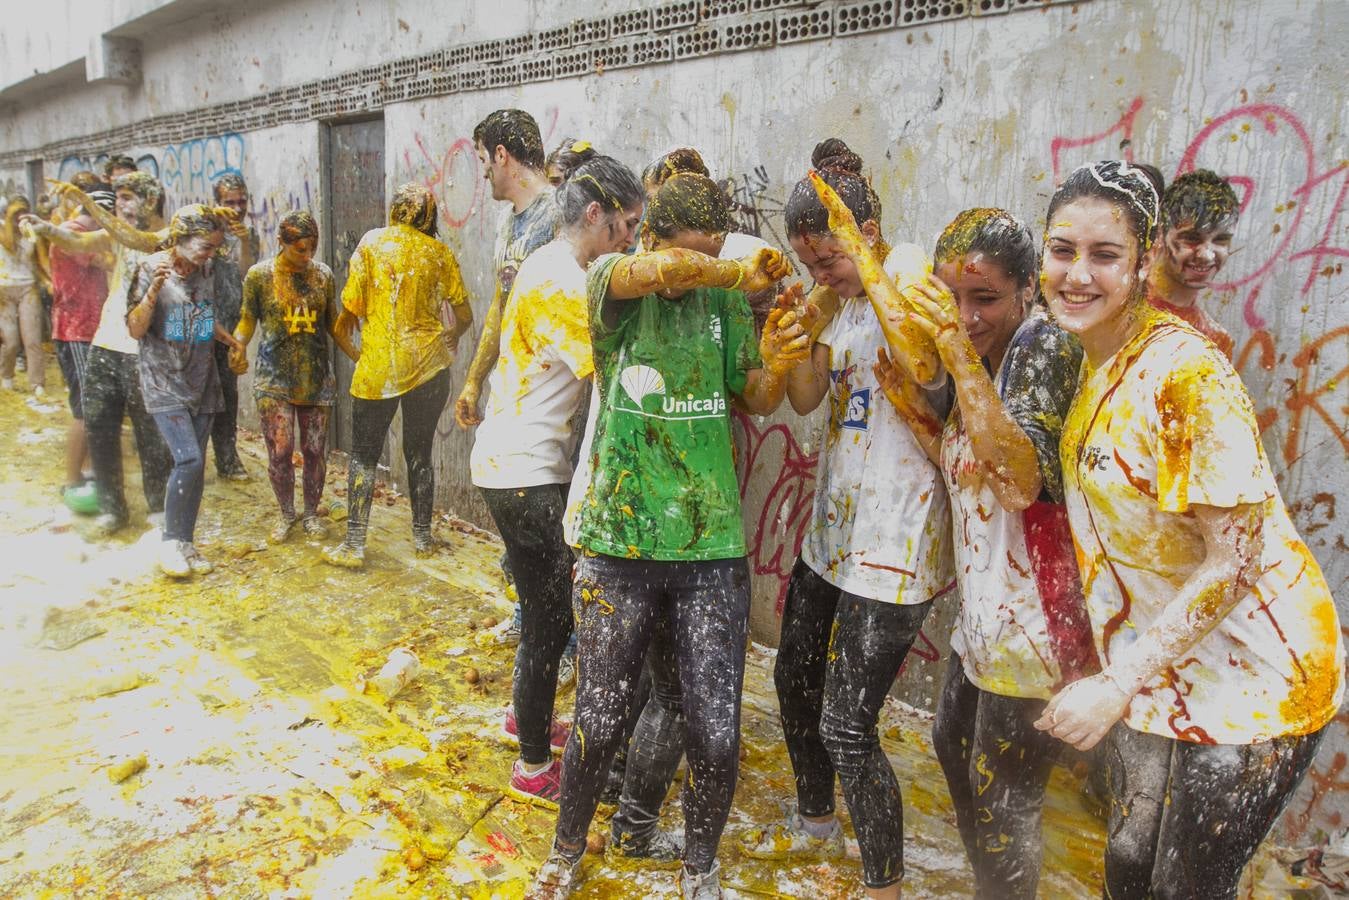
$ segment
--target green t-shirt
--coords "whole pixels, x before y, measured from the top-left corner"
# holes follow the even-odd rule
[[[578,541],[583,548],[603,555],[671,561],[715,560],[742,557],[746,552],[730,425],[730,399],[744,390],[749,370],[762,367],[751,312],[743,292],[699,288],[671,301],[654,294],[618,303],[617,327],[608,328],[601,311],[613,268],[624,255],[612,254],[593,262],[588,275],[590,325],[599,398],[591,461],[592,479],[581,509]]]

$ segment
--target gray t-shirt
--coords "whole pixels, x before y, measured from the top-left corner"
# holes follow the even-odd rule
[[[144,404],[148,412],[157,413],[185,409],[194,414],[221,412],[224,406],[214,354],[214,327],[218,316],[217,303],[229,294],[235,268],[210,259],[185,279],[172,271],[159,290],[153,321],[139,343],[139,369]],[[159,264],[171,258],[168,250],[144,257],[139,263],[127,294],[129,312],[146,294]]]

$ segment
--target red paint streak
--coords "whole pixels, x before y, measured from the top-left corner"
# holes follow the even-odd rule
[[[1090,146],[1118,133],[1123,144],[1123,155],[1126,160],[1133,161],[1132,140],[1135,118],[1144,105],[1143,96],[1138,96],[1133,99],[1128,108],[1118,121],[1104,131],[1082,137],[1072,137],[1056,136],[1051,142],[1050,148],[1054,183],[1058,184],[1061,179],[1061,151]],[[1111,146],[1105,156],[1113,158],[1119,153],[1119,146]]]
[[[1024,539],[1045,618],[1047,637],[1061,674],[1061,685],[1100,671],[1101,667],[1092,636],[1092,630],[1073,546],[1067,514],[1065,506],[1037,501],[1023,512]]]
[[[495,831],[488,834],[486,838],[487,842],[497,851],[511,857],[515,857],[519,855],[519,849],[509,837],[500,831]]]
[[[1307,411],[1313,411],[1325,423],[1347,453],[1349,453],[1349,430],[1322,406],[1321,398],[1338,390],[1338,397],[1342,399],[1344,382],[1349,376],[1349,364],[1342,368],[1313,390],[1308,387],[1312,367],[1318,362],[1321,349],[1332,341],[1349,335],[1349,325],[1336,328],[1303,347],[1293,359],[1292,364],[1298,372],[1297,380],[1285,404],[1292,415],[1283,449],[1284,461],[1290,465],[1298,459],[1302,428]]]
[[[875,569],[893,572],[899,574],[909,577],[917,577],[914,572],[899,567],[882,564],[867,562],[860,562],[860,566]]]
[[[1120,455],[1118,449],[1112,451],[1115,460],[1121,469],[1128,483],[1141,493],[1155,501],[1157,497],[1152,485],[1146,480],[1135,475],[1132,468]]]
[[[1197,725],[1190,725],[1181,729],[1177,725],[1178,720],[1189,718],[1188,705],[1185,699],[1185,693],[1180,688],[1181,683],[1178,668],[1184,668],[1198,661],[1191,658],[1181,662],[1178,666],[1169,666],[1166,671],[1167,686],[1174,693],[1176,710],[1168,719],[1168,725],[1179,739],[1193,743],[1213,745],[1217,743],[1203,728]]]

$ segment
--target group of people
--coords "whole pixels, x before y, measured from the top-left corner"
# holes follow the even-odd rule
[[[827,404],[812,518],[788,585],[774,677],[796,790],[782,818],[736,835],[741,853],[771,859],[841,855],[836,781],[850,812],[868,896],[898,897],[904,871],[901,784],[877,737],[881,705],[934,603],[958,607],[932,734],[980,897],[1034,897],[1040,875],[1042,805],[1049,774],[1064,746],[1100,751],[1110,798],[1104,881],[1108,897],[1235,897],[1243,869],[1302,779],[1344,694],[1343,644],[1328,584],[1291,522],[1261,445],[1251,402],[1229,359],[1232,341],[1195,303],[1229,255],[1240,204],[1224,179],[1200,169],[1166,184],[1156,168],[1110,159],[1074,169],[1052,195],[1041,237],[996,204],[959,212],[930,249],[888,240],[863,161],[840,139],[820,142],[785,205],[785,236],[814,286],[783,285],[792,270],[783,251],[735,230],[728,200],[694,149],[673,150],[637,173],[582,141],[567,140],[547,158],[536,122],[522,110],[496,110],[473,135],[493,197],[508,203],[496,244],[496,290],[453,416],[475,434],[470,473],[501,533],[519,612],[497,634],[518,643],[506,735],[520,746],[507,790],[558,810],[554,843],[527,896],[558,899],[573,892],[597,804],[616,801],[609,852],[678,866],[685,898],[721,897],[717,852],[735,790],[750,589],[731,410],[767,416],[785,400],[802,417]],[[415,183],[396,190],[387,225],[364,235],[339,298],[331,271],[314,259],[319,230],[304,210],[282,220],[276,257],[241,268],[249,231],[224,199],[179,209],[164,229],[154,179],[134,172],[113,179],[113,213],[95,190],[61,186],[104,232],[28,221],[32,233],[69,252],[112,257],[110,286],[80,380],[100,504],[111,527],[126,521],[117,437],[124,409],[133,416],[150,508],[165,507],[163,571],[179,576],[210,569],[192,544],[206,441],[229,400],[226,380],[249,369],[245,346],[259,334],[253,381],[280,513],[271,539],[284,541],[297,523],[319,535],[327,414],[335,395],[329,340],[355,361],[346,538],[323,554],[332,565],[362,567],[378,457],[400,407],[416,552],[434,555],[432,438],[451,394],[450,363],[473,318],[456,258],[438,238],[435,196]],[[554,716],[559,670],[575,640],[577,688],[571,725]],[[685,755],[682,835],[660,828],[660,810]],[[295,515],[293,454],[297,427],[303,460],[303,514]]]

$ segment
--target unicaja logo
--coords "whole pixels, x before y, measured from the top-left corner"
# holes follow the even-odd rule
[[[727,409],[726,399],[718,392],[713,392],[710,397],[698,397],[690,392],[681,397],[668,395],[666,382],[660,372],[651,367],[643,365],[632,365],[620,372],[619,383],[632,403],[632,407],[622,407],[625,411],[651,418],[670,419],[694,419],[724,416]],[[660,412],[648,411],[643,408],[643,401],[649,396],[660,396]]]
[[[642,365],[633,365],[624,369],[619,378],[620,384],[629,397],[638,408],[642,408],[642,401],[648,396],[653,394],[664,395],[666,388],[664,379],[660,372],[648,366]]]

